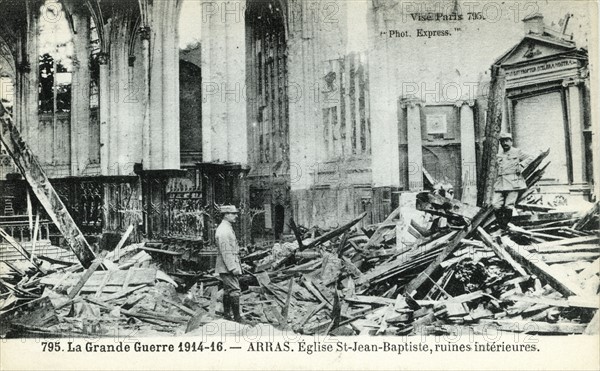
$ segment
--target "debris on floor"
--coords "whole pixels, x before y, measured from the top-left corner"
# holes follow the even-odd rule
[[[467,205],[432,192],[402,194],[399,207],[382,223],[360,227],[364,214],[333,230],[307,229],[290,222],[294,235],[289,241],[273,244],[270,249],[256,250],[243,257],[244,274],[240,277],[242,316],[249,325],[273,326],[279,330],[304,334],[363,335],[454,334],[466,326],[478,334],[491,329],[540,334],[577,334],[598,332],[600,243],[598,202],[583,213],[530,208],[513,217],[507,228],[500,229],[491,209]],[[218,276],[210,271],[194,277],[193,286],[178,285],[179,278],[166,274],[143,242],[101,252],[86,270],[79,263],[64,264],[26,260],[0,263],[0,312],[3,336],[110,336],[115,329],[136,331],[140,334],[168,334],[177,335],[199,331],[209,322],[221,320],[221,286]]]

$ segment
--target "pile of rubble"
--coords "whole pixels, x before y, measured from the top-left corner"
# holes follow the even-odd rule
[[[565,211],[529,202],[525,193],[520,202],[520,212],[506,228],[500,228],[491,209],[467,205],[434,192],[402,193],[399,206],[380,224],[358,227],[365,214],[334,230],[307,229],[290,222],[294,237],[271,248],[256,250],[242,258],[245,269],[240,279],[242,290],[242,316],[248,324],[268,324],[280,329],[305,334],[358,335],[452,334],[461,332],[465,326],[477,334],[492,329],[541,334],[569,334],[598,333],[600,247],[598,202],[585,212]],[[125,246],[127,232],[113,251],[100,253],[88,269],[72,262],[28,260],[0,263],[0,298],[1,336],[112,336],[111,329],[135,331],[136,335],[165,333],[178,335],[191,332],[209,322],[221,319],[221,286],[218,276],[211,271],[198,275],[174,270],[152,258],[168,256],[169,251],[142,243]],[[528,185],[533,186],[543,172],[542,159],[548,153],[540,155],[525,172]],[[13,241],[24,256],[30,256]]]
[[[396,335],[453,333],[464,325],[480,333],[489,328],[533,333],[576,334],[597,330],[600,251],[598,231],[599,208],[597,204],[586,213],[531,211],[515,217],[507,230],[498,230],[491,210],[467,205],[427,192],[407,197],[416,205],[399,207],[383,223],[358,229],[362,215],[342,227],[324,233],[316,229],[307,231],[292,224],[297,241],[274,245],[272,250],[256,251],[242,258],[247,271],[242,277],[242,315],[248,323],[263,323],[304,334],[326,333],[336,335],[375,334]],[[108,330],[116,328],[151,334],[161,333],[182,334],[219,317],[221,292],[218,278],[209,272],[196,279],[193,286],[186,288],[161,270],[141,243],[127,246],[108,253],[102,252],[87,270],[78,264],[63,262],[38,264],[34,261],[4,262],[0,282],[0,304],[4,336],[21,336],[26,333],[53,336],[93,336],[112,335]]]

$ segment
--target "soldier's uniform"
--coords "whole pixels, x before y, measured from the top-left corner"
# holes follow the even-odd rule
[[[494,195],[492,204],[496,212],[496,217],[501,225],[506,225],[512,215],[512,211],[518,199],[519,193],[527,188],[522,172],[530,158],[530,156],[518,148],[512,147],[507,151],[501,149],[497,155],[497,167],[498,173],[494,188]],[[508,139],[512,140],[511,134],[501,134],[500,139]]]
[[[530,157],[518,148],[512,147],[508,152],[503,151],[497,155],[498,171],[498,175],[495,184],[495,191],[493,203],[494,208],[498,209],[504,207],[514,207],[520,191],[527,189],[525,180],[521,173],[524,168],[524,162]]]
[[[240,320],[239,307],[239,299],[241,292],[239,281],[237,276],[241,275],[242,271],[239,254],[240,249],[231,223],[224,218],[216,231],[215,237],[218,251],[215,268],[215,272],[220,276],[224,288],[223,305],[225,314],[228,318],[230,309],[236,320]],[[237,213],[235,206],[223,206],[221,210],[224,213]]]

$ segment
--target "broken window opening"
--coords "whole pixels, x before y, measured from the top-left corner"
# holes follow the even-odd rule
[[[74,54],[73,49],[73,36],[61,3],[55,0],[46,0],[40,9],[39,43],[40,47],[38,59],[39,67],[39,94],[38,109],[40,114],[66,113],[71,111],[71,100],[73,61]]]

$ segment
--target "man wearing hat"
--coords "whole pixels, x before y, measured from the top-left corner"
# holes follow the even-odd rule
[[[223,283],[224,290],[223,301],[224,314],[226,318],[231,318],[230,311],[233,315],[233,319],[237,322],[241,322],[240,309],[240,299],[241,291],[238,279],[242,272],[239,255],[239,248],[235,234],[232,225],[237,220],[239,213],[236,207],[231,205],[221,206],[220,210],[223,215],[222,221],[216,231],[216,241],[218,252],[216,262],[215,271],[220,277]]]
[[[499,137],[500,144],[501,148],[497,155],[497,167],[498,173],[494,189],[493,205],[498,225],[503,229],[506,228],[512,216],[514,207],[520,192],[527,188],[522,172],[530,157],[521,150],[512,146],[513,142],[512,134],[506,132],[502,132]]]

